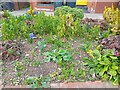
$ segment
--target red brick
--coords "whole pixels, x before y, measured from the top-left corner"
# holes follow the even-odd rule
[[[112,6],[112,2],[115,8],[119,7],[118,6],[118,0],[110,0],[109,2],[105,2],[100,0],[97,0],[97,3],[96,0],[88,0],[88,10],[89,12],[98,13],[103,13],[105,6],[110,7]]]
[[[64,89],[67,90],[67,88],[118,88],[118,86],[114,86],[112,84],[108,82],[95,81],[95,82],[69,82],[69,83],[53,83],[53,84],[51,84],[51,88],[65,88],[63,89],[64,90]],[[17,85],[17,86],[6,86],[5,88],[29,88],[29,86],[22,86],[22,85]],[[0,86],[0,89],[3,88]],[[72,89],[71,90],[72,90]],[[74,89],[73,90],[74,90]]]

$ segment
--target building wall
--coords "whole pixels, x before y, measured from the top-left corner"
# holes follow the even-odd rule
[[[118,0],[112,0],[108,1],[94,0],[88,0],[88,11],[94,13],[103,13],[105,6],[107,7],[111,7],[112,5],[113,4],[116,9],[118,6]]]
[[[18,10],[25,7],[25,6],[29,5],[29,2],[18,2],[18,0],[12,0],[12,1],[14,4],[14,10]]]

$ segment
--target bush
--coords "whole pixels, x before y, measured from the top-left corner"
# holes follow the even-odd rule
[[[52,16],[45,16],[45,14],[43,13],[38,14],[37,16],[33,18],[34,23],[32,24],[30,28],[34,34],[38,34],[42,35],[47,34],[54,33],[54,17]]]
[[[67,14],[71,14],[72,15],[74,20],[81,19],[84,17],[83,11],[81,9],[73,8],[67,6],[63,6],[61,7],[57,7],[54,13],[55,16],[58,16]]]
[[[99,31],[100,31],[99,27],[93,26],[95,27],[90,28],[90,25],[84,25],[80,26],[79,18],[74,21],[74,19],[73,15],[68,13],[69,14],[62,14],[58,16],[45,16],[45,14],[44,13],[40,13],[36,15],[34,15],[32,16],[28,14],[16,17],[14,16],[12,16],[8,18],[4,18],[3,20],[2,29],[1,27],[2,35],[2,40],[18,40],[25,39],[29,40],[30,39],[29,34],[32,33],[36,35],[34,36],[49,35],[47,34],[56,35],[58,37],[64,37],[66,38],[74,36],[82,37],[82,39],[85,35],[85,39],[88,40],[92,40],[96,38],[99,38]]]
[[[110,26],[111,27],[111,31],[116,34],[120,34],[120,27],[119,23],[120,21],[119,17],[120,13],[118,9],[118,7],[115,11],[114,6],[111,7],[113,8],[108,7],[110,8],[105,8],[103,15],[103,16],[106,21]]]
[[[19,39],[26,38],[29,36],[27,35],[29,32],[28,28],[29,29],[25,22],[25,16],[21,16],[17,17],[12,16],[8,18],[4,18],[3,20],[2,29],[1,27],[2,34],[2,38],[3,42],[5,40],[12,40],[17,39],[15,40]]]

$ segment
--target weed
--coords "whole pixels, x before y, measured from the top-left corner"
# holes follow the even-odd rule
[[[37,67],[41,64],[39,60],[34,60],[36,61],[31,62],[31,66]]]
[[[48,88],[50,86],[46,84],[48,83],[47,82],[50,80],[49,77],[43,77],[42,75],[39,77],[31,77],[25,78],[24,83],[25,85],[29,85],[33,88]]]
[[[60,51],[56,50],[51,51],[53,52],[46,52],[42,54],[46,56],[45,61],[46,62],[50,62],[51,60],[55,62],[63,61],[67,61],[65,62],[72,60],[71,54],[67,51],[65,50],[58,50]]]

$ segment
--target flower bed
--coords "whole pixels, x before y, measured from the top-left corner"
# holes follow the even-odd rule
[[[108,23],[105,21],[107,24],[102,26],[101,22],[93,24],[96,20],[85,21],[80,19],[84,18],[78,16],[74,17],[74,12],[70,7],[70,13],[66,11],[64,14],[60,13],[54,16],[45,16],[44,12],[39,13],[30,9],[27,14],[20,16],[15,17],[11,15],[7,12],[4,13],[3,23],[1,28],[2,34],[1,42],[3,40],[2,49],[2,54],[3,60],[2,58],[3,70],[3,81],[4,79],[3,85],[29,85],[33,87],[33,88],[38,87],[49,87],[50,82],[64,82],[93,81],[98,80],[111,81],[114,85],[118,85],[118,76],[120,73],[118,69],[118,63],[120,56],[119,51],[116,47],[112,49],[110,48],[106,48],[102,45],[97,42],[102,41],[109,36],[117,37],[111,30]],[[117,43],[119,49],[119,38]],[[97,24],[101,25],[101,29]],[[108,39],[108,44],[110,41]]]

